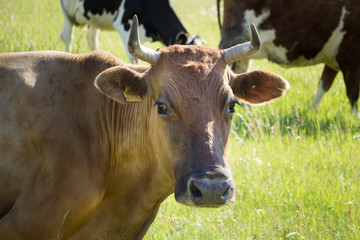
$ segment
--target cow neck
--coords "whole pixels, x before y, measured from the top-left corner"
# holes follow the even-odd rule
[[[113,175],[119,166],[127,165],[127,169],[135,168],[140,160],[144,165],[144,159],[138,158],[147,155],[148,161],[152,161],[152,156],[149,156],[149,152],[147,148],[148,138],[146,134],[148,122],[146,119],[149,111],[149,102],[147,101],[139,103],[121,104],[114,101],[104,96],[99,107],[100,115],[99,128],[100,126],[101,143],[104,153],[103,153],[105,164],[104,171]]]
[[[123,228],[124,234],[130,236],[142,236],[147,230],[156,215],[159,205],[167,196],[173,192],[172,181],[164,173],[166,170],[157,161],[153,152],[149,138],[149,118],[151,109],[154,104],[152,100],[146,98],[140,103],[120,104],[102,95],[98,106],[100,119],[99,124],[102,151],[106,157],[103,159],[101,171],[105,172],[106,178],[105,182],[107,190],[104,196],[104,200],[111,205],[111,212],[113,212],[118,216],[124,216],[115,223],[119,229]],[[133,231],[126,234],[126,229],[130,229]]]
[[[105,99],[105,105],[102,109],[103,122],[101,120],[101,132],[106,136],[105,139],[106,162],[108,169],[107,173],[116,175],[120,174],[137,176],[141,171],[148,172],[157,172],[157,176],[162,169],[157,169],[159,166],[152,148],[149,133],[149,120],[151,109],[154,104],[152,100],[146,97],[142,102],[138,103],[120,104],[112,100]],[[126,169],[126,173],[122,173],[124,169]]]

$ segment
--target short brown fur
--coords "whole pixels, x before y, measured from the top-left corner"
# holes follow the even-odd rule
[[[241,87],[233,92],[230,86],[239,86],[238,80],[246,86],[248,81],[257,83],[260,89],[285,89],[289,85],[281,78],[271,74],[269,84],[262,80],[269,77],[268,73],[244,76],[233,74],[226,65],[221,51],[202,47],[184,47],[174,46],[161,51],[160,61],[154,67],[128,65],[108,54],[99,52],[83,55],[74,55],[57,52],[40,52],[0,54],[0,214],[0,235],[2,239],[54,239],[64,215],[68,212],[59,239],[95,239],[104,238],[141,239],[154,219],[161,203],[173,191],[177,200],[185,204],[195,205],[195,200],[185,194],[190,176],[198,182],[204,178],[223,179],[229,182],[231,188],[224,202],[209,200],[200,203],[206,206],[217,206],[230,203],[234,200],[231,172],[227,163],[226,152],[232,115],[228,108],[235,95],[252,103],[252,95]],[[132,91],[142,97],[142,101],[134,103],[118,97],[125,87],[130,87]],[[160,104],[164,104],[167,108],[165,113],[160,110]],[[276,97],[283,95],[283,90],[278,91]],[[254,95],[261,96],[261,91]]]

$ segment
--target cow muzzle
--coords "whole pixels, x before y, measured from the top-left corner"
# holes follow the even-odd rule
[[[184,176],[178,180],[175,189],[175,199],[179,202],[186,205],[196,206],[203,207],[217,207],[234,202],[235,198],[234,186],[232,179],[228,177],[221,173],[194,173]]]

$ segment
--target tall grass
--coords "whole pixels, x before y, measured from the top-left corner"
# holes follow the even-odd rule
[[[360,120],[353,117],[346,97],[342,74],[338,75],[333,86],[325,96],[317,110],[311,109],[310,105],[317,88],[317,84],[323,66],[286,69],[280,67],[265,60],[258,60],[253,62],[253,69],[261,69],[271,71],[282,76],[290,82],[291,88],[285,97],[267,105],[238,107],[233,123],[229,161],[231,165],[236,185],[237,200],[234,204],[216,209],[193,208],[179,205],[171,195],[163,204],[155,221],[144,239],[360,239]],[[10,0],[0,0],[0,52],[32,51],[41,50],[64,50],[64,46],[59,37],[62,26],[62,18],[59,1],[34,0],[30,1]],[[217,23],[215,1],[203,0],[171,0],[172,5],[185,26],[190,33],[199,35],[207,40],[208,46],[216,48],[220,40],[220,35]],[[101,32],[100,37],[100,47],[127,62],[122,42],[117,32]],[[89,52],[86,41],[86,29],[76,28],[73,49],[75,53]],[[165,47],[159,43],[150,43],[149,48]]]
[[[360,239],[360,201],[360,137],[359,120],[350,114],[350,108],[345,93],[342,76],[340,73],[333,87],[325,97],[317,110],[311,109],[310,105],[317,87],[317,80],[321,75],[322,66],[289,69],[285,69],[263,60],[255,62],[253,68],[261,68],[275,72],[289,80],[292,86],[286,96],[268,105],[238,107],[233,122],[229,160],[232,168],[237,191],[237,199],[235,204],[217,209],[207,209],[187,208],[180,206],[171,198],[164,203],[157,218],[145,239]]]

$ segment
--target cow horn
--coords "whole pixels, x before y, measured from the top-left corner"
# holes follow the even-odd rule
[[[131,55],[139,59],[149,63],[153,66],[157,61],[159,59],[160,53],[156,51],[141,45],[139,38],[138,23],[138,19],[136,15],[134,15],[132,25],[128,42],[128,50]]]
[[[251,30],[252,38],[251,42],[248,42],[240,44],[234,46],[223,50],[224,57],[227,64],[234,62],[243,58],[248,57],[254,54],[259,50],[261,46],[261,42],[260,37],[256,28],[254,24],[251,24]]]

